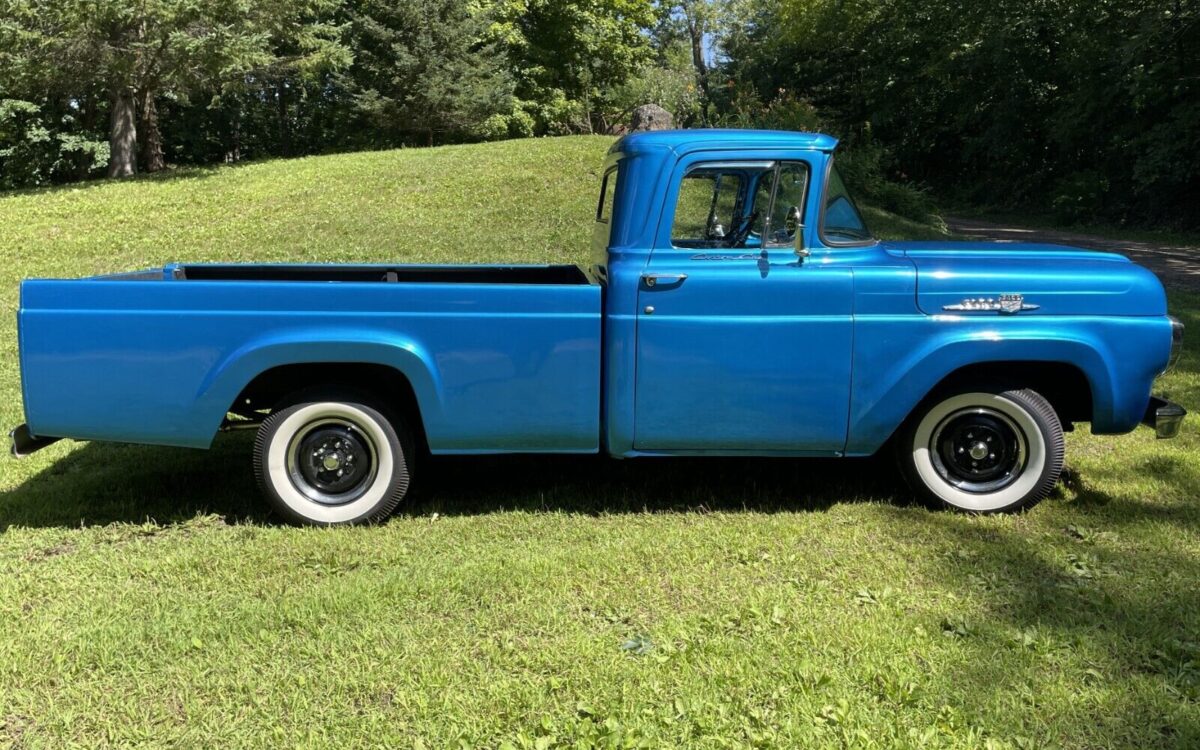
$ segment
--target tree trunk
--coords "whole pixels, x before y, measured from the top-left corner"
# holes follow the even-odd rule
[[[278,125],[280,144],[280,156],[290,156],[292,151],[291,134],[286,95],[286,83],[281,79],[276,86],[277,109]]]
[[[701,106],[701,122],[704,127],[708,127],[708,110],[711,99],[711,92],[709,86],[709,72],[704,56],[703,44],[704,40],[704,27],[698,19],[687,18],[687,25],[694,69],[697,74],[702,95]]]
[[[159,129],[158,115],[153,92],[146,91],[141,97],[142,103],[141,121],[142,137],[141,142],[143,170],[150,173],[161,171],[165,168],[165,162],[162,147],[161,133]]]
[[[235,109],[231,119],[230,132],[230,141],[231,147],[225,152],[225,163],[235,163],[240,161],[240,151],[242,140],[240,108]]]
[[[79,99],[82,109],[80,119],[83,133],[92,133],[96,131],[100,108],[96,96],[86,96]],[[75,179],[81,181],[88,177],[93,168],[93,156],[86,153],[76,153]]]
[[[126,177],[136,174],[136,161],[137,141],[135,104],[132,92],[122,87],[114,94],[111,107],[110,128],[110,157],[108,171],[108,177]]]

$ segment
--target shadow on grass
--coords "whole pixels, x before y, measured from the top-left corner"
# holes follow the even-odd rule
[[[57,194],[86,192],[119,184],[162,183],[184,181],[201,181],[237,169],[261,163],[266,160],[249,160],[240,162],[225,164],[172,166],[162,172],[150,173],[140,173],[126,178],[114,178],[100,177],[67,183],[14,189],[0,193],[0,199],[11,197],[52,196]]]
[[[416,482],[396,515],[475,514],[506,510],[553,510],[585,514],[709,510],[748,510],[767,512],[826,509],[836,503],[869,500],[898,503],[907,502],[900,477],[886,460],[872,459],[659,458],[621,461],[599,456],[486,456],[426,458],[419,466]],[[247,434],[221,435],[210,451],[90,443],[77,449],[13,489],[0,494],[0,532],[13,525],[29,527],[99,525],[116,522],[173,523],[211,512],[236,522],[276,523],[261,498],[249,465],[253,438]]]
[[[996,692],[1006,693],[1014,713],[1036,704],[1037,674],[997,671],[996,652],[1014,652],[1067,684],[1098,686],[1100,690],[1064,710],[1074,716],[1072,734],[1085,729],[1095,747],[1200,748],[1200,646],[1195,625],[1200,621],[1200,559],[1186,551],[1178,531],[1155,531],[1185,519],[1195,528],[1195,509],[1164,517],[1158,510],[1129,498],[1109,498],[1104,505],[1081,505],[1078,522],[1032,544],[1027,529],[986,525],[953,513],[896,519],[917,535],[935,530],[955,550],[952,565],[943,560],[928,560],[928,578],[953,592],[956,600],[983,602],[983,611],[960,625],[953,617],[941,626],[946,636],[958,638],[962,646],[960,662],[941,668],[956,675],[956,699],[969,717],[994,710]],[[1149,524],[1129,532],[1110,522],[1119,514],[1130,521],[1149,520]],[[1072,671],[1061,671],[1059,654],[1074,653]],[[1160,537],[1167,544],[1146,541],[1147,528]],[[1088,516],[1105,514],[1105,520],[1092,527]]]

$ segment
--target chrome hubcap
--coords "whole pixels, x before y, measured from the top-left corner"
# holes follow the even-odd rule
[[[988,456],[988,446],[982,442],[977,442],[970,447],[969,454],[973,460],[981,460]]]

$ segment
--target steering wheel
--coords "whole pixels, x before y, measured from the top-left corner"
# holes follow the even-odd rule
[[[745,242],[749,235],[755,222],[760,214],[757,210],[743,217],[740,223],[736,224],[734,229],[725,237],[729,242],[728,247],[737,247]]]

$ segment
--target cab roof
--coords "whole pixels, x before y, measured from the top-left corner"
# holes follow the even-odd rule
[[[630,155],[658,151],[673,151],[677,153],[703,149],[770,148],[794,148],[832,152],[838,143],[836,138],[825,134],[774,130],[712,129],[691,129],[687,130],[669,130],[638,132],[624,136],[613,145],[610,152]]]

